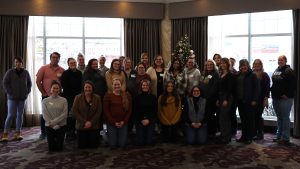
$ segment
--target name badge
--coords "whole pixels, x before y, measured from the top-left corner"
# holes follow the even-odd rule
[[[136,78],[136,75],[135,74],[131,74],[132,79],[133,78]]]
[[[195,76],[193,75],[189,75],[190,78],[193,78]]]
[[[209,75],[207,76],[209,80],[210,79],[212,78],[212,75]]]
[[[164,77],[164,74],[160,74],[160,77]]]

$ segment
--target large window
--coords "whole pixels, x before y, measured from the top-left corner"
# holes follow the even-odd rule
[[[248,59],[251,65],[254,60],[258,58],[262,60],[264,64],[264,70],[271,76],[273,72],[277,67],[277,57],[282,54],[286,55],[288,60],[288,64],[292,65],[292,10],[286,10],[284,11],[278,11],[254,13],[238,14],[233,15],[213,16],[208,18],[208,58],[212,58],[215,53],[220,53],[224,57],[232,57],[236,59],[237,63],[234,68],[238,69],[238,63],[240,59]],[[266,109],[264,115],[272,119],[275,115],[270,101],[269,109]]]
[[[35,76],[40,67],[50,62],[50,54],[55,51],[61,54],[59,65],[67,69],[67,58],[72,57],[76,59],[79,52],[84,54],[86,59],[85,58],[86,65],[90,59],[94,58],[98,59],[100,55],[104,55],[106,58],[106,66],[110,67],[111,60],[124,54],[123,34],[123,19],[117,18],[95,18],[73,17],[54,17],[34,16],[29,18],[28,41],[28,52],[26,66],[32,76],[32,81],[35,82]],[[41,103],[40,105],[41,95],[36,86],[33,82],[33,89],[29,97],[27,104],[27,112],[34,114],[41,114]]]
[[[67,64],[66,62],[67,58],[72,57],[76,58],[79,52],[85,54],[86,62],[90,59],[94,58],[98,59],[100,55],[104,55],[107,59],[106,65],[109,66],[112,59],[120,56],[124,54],[123,41],[123,19],[117,18],[94,18],[72,17],[44,17],[36,16],[34,17],[30,17],[30,22],[34,22],[35,36],[35,43],[36,49],[35,54],[36,60],[40,62],[39,65],[49,63],[49,55],[55,51],[59,52],[61,55],[60,65],[67,69]]]

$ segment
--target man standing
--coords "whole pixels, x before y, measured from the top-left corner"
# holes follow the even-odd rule
[[[277,128],[276,137],[273,141],[279,143],[277,144],[281,144],[288,145],[290,142],[290,112],[293,104],[296,86],[296,76],[294,72],[287,63],[287,59],[286,56],[282,55],[278,57],[278,67],[275,71],[272,76],[272,81],[273,83],[271,89],[272,97],[273,101],[273,105],[277,118]]]
[[[110,69],[109,68],[105,66],[106,59],[102,54],[99,58],[99,61],[98,59],[100,67],[99,68],[101,76],[105,77],[106,72]]]
[[[42,99],[49,97],[51,94],[51,84],[53,80],[60,80],[60,78],[62,74],[64,71],[64,69],[58,65],[58,63],[60,59],[60,54],[57,52],[53,52],[50,56],[50,64],[45,65],[41,67],[38,71],[36,75],[36,83],[38,88],[42,95]],[[45,125],[45,121],[41,114],[40,119],[41,127],[41,131],[40,140],[45,139],[46,135]]]
[[[81,71],[82,75],[84,72],[86,67],[85,64],[85,59],[83,54],[81,53],[79,53],[77,57],[78,66],[77,69]]]

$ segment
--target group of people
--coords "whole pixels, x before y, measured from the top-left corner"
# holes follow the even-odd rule
[[[203,72],[199,70],[194,57],[189,57],[186,64],[179,58],[174,56],[166,68],[162,55],[155,55],[152,67],[147,53],[141,53],[140,63],[133,67],[131,57],[122,57],[112,60],[110,68],[105,66],[105,57],[101,55],[98,59],[91,59],[85,66],[83,54],[78,54],[77,61],[73,58],[68,59],[68,69],[66,70],[59,66],[60,54],[54,51],[50,56],[50,63],[41,67],[36,75],[36,83],[42,95],[41,139],[47,138],[49,151],[62,151],[65,137],[77,138],[78,148],[95,148],[99,146],[100,136],[100,131],[106,131],[108,145],[112,147],[123,147],[127,144],[128,134],[135,128],[136,135],[135,144],[141,146],[155,144],[155,132],[160,133],[163,142],[176,142],[178,134],[182,130],[187,144],[204,144],[213,139],[218,143],[227,144],[231,141],[232,136],[236,134],[237,126],[236,108],[238,108],[241,121],[242,136],[235,141],[249,144],[254,140],[263,139],[263,120],[262,116],[264,108],[268,106],[268,100],[271,90],[274,109],[278,118],[278,123],[275,141],[281,144],[288,144],[290,135],[289,120],[290,111],[292,106],[296,85],[294,72],[287,63],[285,55],[278,56],[278,67],[272,75],[272,85],[270,89],[270,78],[263,68],[263,62],[259,59],[254,60],[252,69],[247,59],[239,60],[239,71],[234,70],[235,58],[222,58],[220,54],[215,54],[213,58],[206,61]],[[29,73],[22,66],[23,60],[19,57],[15,57],[15,67],[7,72],[3,80],[4,88],[8,96],[8,115],[5,123],[4,130],[1,140],[6,142],[13,114],[17,111],[15,139],[21,140],[21,127],[25,101],[31,89],[31,82]]]

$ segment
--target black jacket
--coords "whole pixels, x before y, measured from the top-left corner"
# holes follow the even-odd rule
[[[238,100],[240,101],[247,104],[251,104],[252,101],[256,101],[254,102],[258,103],[260,95],[260,86],[259,81],[256,75],[252,71],[252,69],[245,74],[243,81],[243,96],[242,100]],[[237,79],[240,74],[240,71],[237,76]]]
[[[78,70],[74,71],[70,69],[68,69],[62,73],[61,80],[62,90],[63,88],[62,96],[66,98],[69,103],[73,103],[75,96],[81,93],[82,87],[82,75],[81,71]]]

